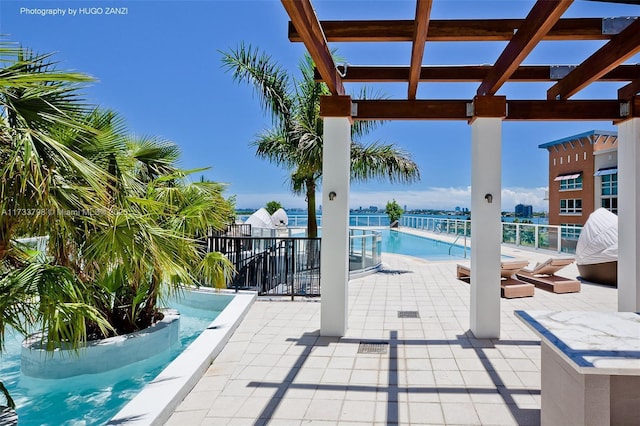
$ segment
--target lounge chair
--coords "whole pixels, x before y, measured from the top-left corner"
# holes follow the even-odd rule
[[[520,280],[515,277],[517,273],[527,266],[529,262],[526,260],[506,260],[501,262],[501,296],[504,298],[510,298],[529,297],[534,295],[534,285]],[[458,264],[456,270],[457,278],[466,282],[470,282],[470,267],[466,265]]]
[[[579,292],[581,287],[580,281],[573,279],[555,275],[555,273],[574,262],[574,258],[550,258],[543,263],[539,263],[532,269],[523,269],[516,274],[517,278],[530,283],[542,289],[556,293],[562,293]]]

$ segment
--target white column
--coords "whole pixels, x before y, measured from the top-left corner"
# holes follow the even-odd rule
[[[350,153],[351,135],[350,119],[345,117],[325,117],[323,140],[322,214],[323,218],[321,240],[321,326],[320,335],[325,336],[344,336],[347,330],[348,308],[348,280],[349,276],[348,249],[349,236],[348,232],[349,214]]]
[[[472,180],[471,203],[471,287],[470,326],[472,332],[478,338],[500,338],[500,295],[501,197],[501,118],[478,117],[471,123],[472,137]]]
[[[640,310],[640,248],[640,196],[638,192],[640,188],[640,118],[633,118],[624,121],[618,125],[618,253],[618,310],[634,312]]]

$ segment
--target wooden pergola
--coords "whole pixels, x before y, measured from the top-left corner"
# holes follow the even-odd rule
[[[348,189],[348,135],[343,125],[354,120],[465,120],[472,125],[472,217],[483,222],[483,227],[472,225],[472,331],[479,337],[498,337],[499,303],[499,243],[492,235],[499,223],[501,124],[502,120],[610,120],[618,126],[621,137],[620,154],[620,225],[634,230],[626,241],[620,236],[619,282],[620,310],[640,310],[640,268],[634,262],[640,253],[640,199],[636,195],[640,187],[640,144],[640,65],[624,63],[640,51],[640,21],[639,17],[595,18],[562,18],[574,0],[538,0],[523,19],[431,20],[430,15],[434,0],[417,0],[414,20],[320,21],[309,0],[281,0],[290,18],[288,33],[291,42],[302,42],[315,62],[317,79],[326,83],[332,95],[321,101],[321,113],[325,119],[325,165],[323,187],[323,255],[330,250],[333,255],[323,259],[323,303],[326,295],[332,305],[345,298],[346,280],[341,258],[345,253],[340,248],[345,241],[344,218],[348,211],[346,200],[332,204],[324,192]],[[383,43],[390,42],[411,43],[411,54],[405,66],[335,64],[329,45],[333,42]],[[508,43],[492,65],[451,65],[423,66],[423,59],[430,43],[453,43],[467,41],[499,41]],[[606,42],[582,62],[569,66],[522,64],[539,43],[548,40],[600,40]],[[353,99],[345,92],[345,83],[372,83],[407,82],[406,98],[385,100]],[[427,85],[432,82],[470,82],[479,84],[473,99],[418,99],[419,84]],[[551,82],[552,86],[536,99],[509,99],[497,94],[506,82]],[[594,82],[622,82],[622,86],[607,99],[575,100],[571,98]],[[343,335],[347,324],[345,319],[325,325],[323,320],[322,333],[329,335]],[[336,316],[337,311],[322,307],[327,318]],[[344,285],[332,293],[336,281],[345,281]],[[327,269],[337,262],[340,273]],[[341,307],[340,315],[346,316],[346,302]],[[497,202],[491,203],[486,196],[492,193]],[[635,0],[617,2],[639,4]],[[473,249],[482,245],[483,251]]]

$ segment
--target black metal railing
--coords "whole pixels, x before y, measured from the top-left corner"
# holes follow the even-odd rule
[[[216,251],[225,255],[234,265],[236,272],[232,281],[229,286],[236,289],[250,289],[257,290],[260,295],[282,295],[293,296],[297,295],[314,296],[320,295],[320,238],[309,238],[273,237],[265,238],[228,235],[209,235],[207,244],[209,251]]]

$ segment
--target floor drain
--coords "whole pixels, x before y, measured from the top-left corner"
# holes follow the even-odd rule
[[[398,311],[398,318],[419,318],[419,314],[418,311]]]
[[[387,354],[388,342],[360,342],[358,349],[358,353],[367,354]]]

